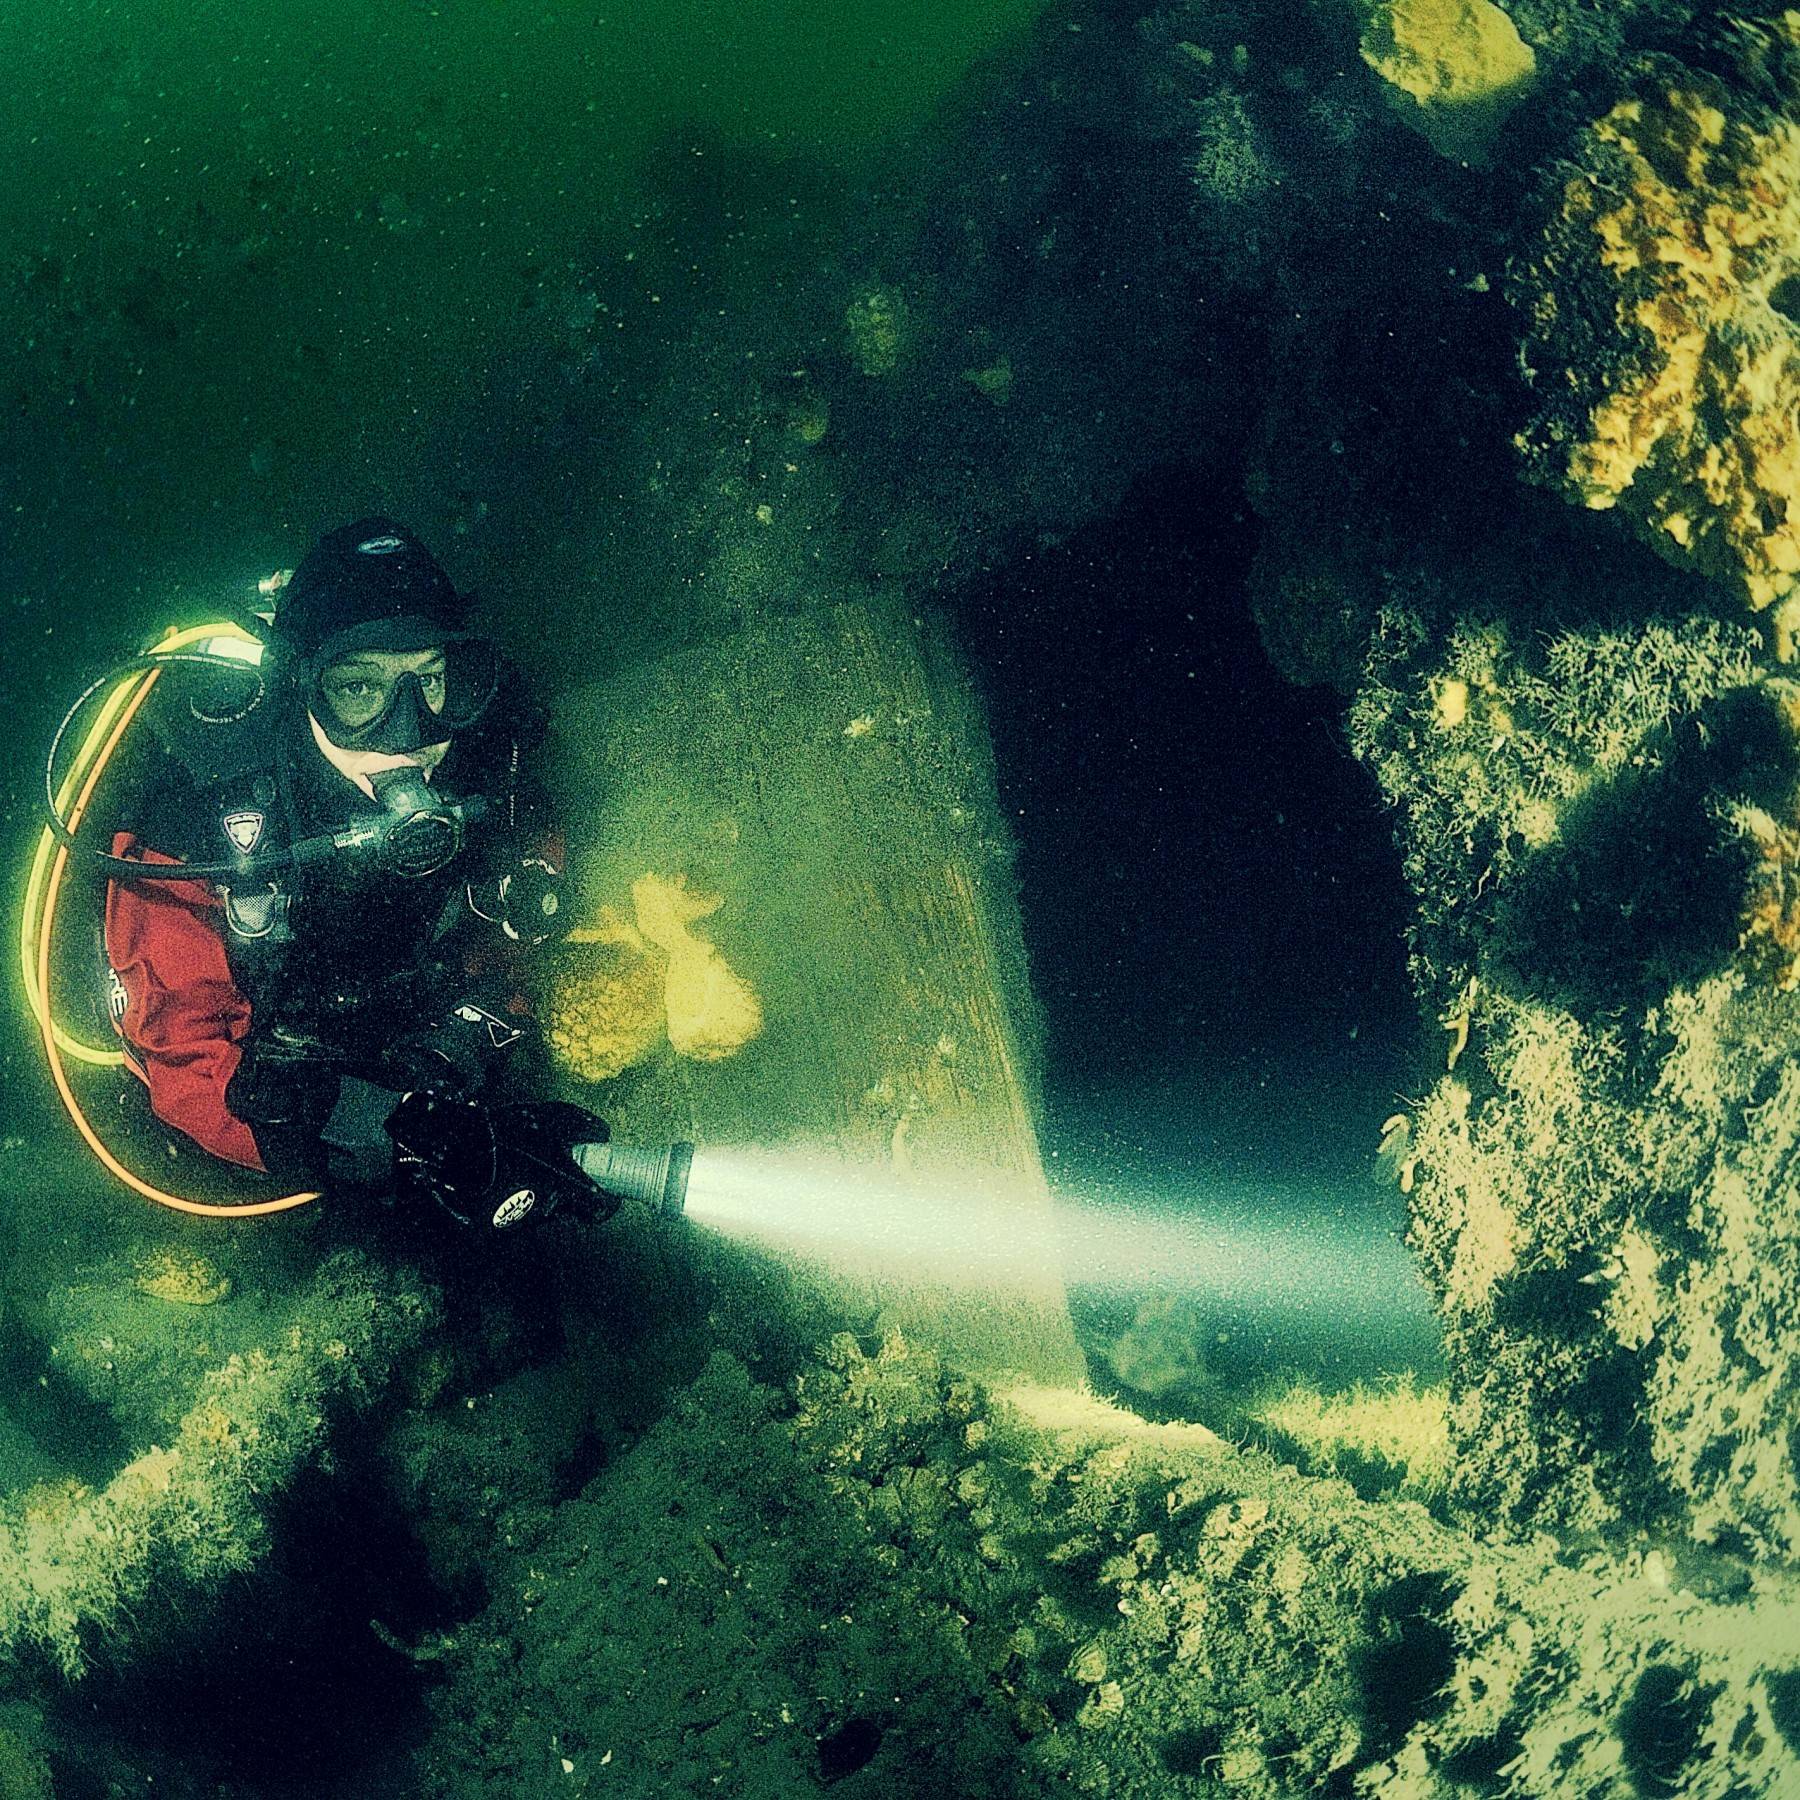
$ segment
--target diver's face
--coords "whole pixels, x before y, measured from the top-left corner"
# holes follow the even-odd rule
[[[413,652],[356,651],[326,667],[320,682],[323,697],[337,723],[347,731],[355,731],[381,716],[402,677],[416,673],[425,703],[434,714],[442,711],[446,700],[445,653],[441,646]]]

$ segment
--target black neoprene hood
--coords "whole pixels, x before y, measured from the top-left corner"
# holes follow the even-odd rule
[[[324,534],[305,556],[281,596],[273,629],[277,642],[297,664],[317,668],[323,652],[340,655],[358,649],[404,652],[431,648],[467,637],[468,606],[436,559],[413,533],[389,518],[377,514]]]

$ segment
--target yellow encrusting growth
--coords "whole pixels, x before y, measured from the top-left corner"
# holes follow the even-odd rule
[[[1791,660],[1800,619],[1800,337],[1792,299],[1800,279],[1800,125],[1785,113],[1753,107],[1711,75],[1683,74],[1619,102],[1588,128],[1576,167],[1554,195],[1543,248],[1516,293],[1532,320],[1526,355],[1547,404],[1537,423],[1519,439],[1540,477],[1591,508],[1622,507],[1663,557],[1732,586],[1755,612],[1768,612],[1777,656]],[[1800,43],[1800,13],[1790,12],[1773,28]]]
[[[202,1306],[214,1304],[227,1298],[231,1290],[231,1282],[210,1260],[192,1252],[166,1247],[151,1251],[139,1259],[133,1279],[138,1291],[175,1304]]]
[[[632,892],[639,932],[667,958],[666,1011],[670,1042],[679,1054],[699,1060],[718,1060],[730,1055],[759,1034],[763,1024],[761,1003],[753,989],[732,971],[715,945],[691,932],[691,924],[716,912],[724,902],[721,895],[702,896],[689,890],[682,875],[670,881],[649,873],[634,883]]]
[[[600,908],[595,924],[570,934],[569,942],[592,949],[554,984],[548,1006],[548,1036],[554,1051],[574,1075],[591,1082],[605,1081],[648,1058],[665,1039],[679,1055],[702,1062],[728,1058],[761,1033],[764,1015],[759,995],[731,967],[715,945],[692,932],[691,925],[719,910],[724,897],[692,891],[682,874],[670,879],[648,872],[632,883],[632,917],[609,905]]]
[[[1494,137],[1509,112],[1536,84],[1536,57],[1505,11],[1490,0],[1381,0],[1366,9],[1360,47],[1362,59],[1381,77],[1404,120],[1444,157],[1485,164]]]

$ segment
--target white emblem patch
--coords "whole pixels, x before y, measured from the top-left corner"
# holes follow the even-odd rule
[[[265,815],[262,811],[246,810],[226,814],[222,820],[222,827],[230,842],[241,853],[248,855],[260,840],[265,825]]]
[[[455,1016],[470,1025],[484,1026],[491,1047],[497,1050],[506,1048],[523,1036],[523,1028],[512,1026],[474,1003],[465,1003],[455,1008]]]
[[[388,554],[404,549],[404,539],[393,535],[382,535],[362,542],[357,547],[358,552],[363,554],[378,555]]]
[[[128,1007],[128,993],[118,972],[109,966],[107,972],[107,1002],[109,1015],[115,1025],[122,1023]]]
[[[521,1188],[508,1195],[494,1211],[491,1222],[495,1228],[504,1228],[517,1224],[536,1204],[536,1192],[529,1188]]]

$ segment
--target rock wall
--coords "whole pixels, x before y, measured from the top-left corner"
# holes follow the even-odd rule
[[[1453,1358],[1460,1497],[1474,1510],[1569,1530],[1634,1525],[1736,1553],[1791,1558],[1800,1526],[1787,1395],[1800,1332],[1792,1285],[1790,828],[1799,794],[1787,661],[1789,403],[1780,397],[1800,335],[1782,311],[1790,157],[1794,13],[1698,42],[1707,73],[1659,56],[1619,72],[1625,96],[1596,111],[1518,217],[1509,284],[1532,415],[1517,436],[1521,470],[1590,509],[1616,510],[1664,560],[1703,577],[1670,584],[1615,558],[1604,586],[1583,593],[1566,567],[1532,563],[1530,581],[1472,593],[1450,561],[1386,582],[1351,710],[1353,740],[1393,803],[1418,906],[1413,965],[1428,1011],[1446,1030],[1447,1069],[1412,1110],[1407,1160],[1415,1243],[1442,1302]],[[1534,556],[1530,511],[1501,505],[1521,558]]]

